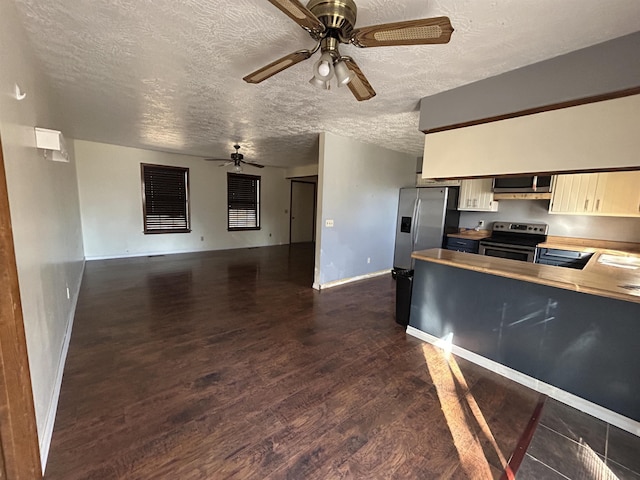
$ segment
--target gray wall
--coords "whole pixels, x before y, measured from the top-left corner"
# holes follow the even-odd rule
[[[549,234],[555,236],[563,236],[617,241],[640,242],[640,218],[603,217],[576,215],[552,215],[548,214],[549,201],[533,201],[501,200],[499,204],[499,211],[494,213],[480,212],[461,212],[460,221],[460,226],[464,228],[474,228],[480,220],[484,220],[490,229],[490,222],[501,221],[533,222],[550,224]]]
[[[326,284],[391,269],[395,242],[395,233],[399,188],[415,184],[415,157],[323,132],[320,139],[317,240],[316,247],[316,267],[314,287],[320,288]],[[334,228],[326,228],[325,222],[328,218],[334,220]]]
[[[640,86],[640,31],[632,34],[576,51],[434,95],[422,99],[419,129],[423,131],[548,105],[617,91]]]
[[[4,158],[21,299],[41,457],[44,466],[47,455],[55,417],[64,364],[84,263],[82,235],[73,145],[69,145],[70,160],[67,164],[43,159],[43,151],[36,148],[34,126],[65,131],[59,120],[61,109],[38,65],[17,15],[13,2],[2,1],[0,8],[0,131]],[[26,94],[26,98],[19,100],[12,94],[16,82]]]

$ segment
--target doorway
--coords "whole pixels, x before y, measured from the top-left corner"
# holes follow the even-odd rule
[[[315,242],[316,231],[316,203],[317,187],[315,182],[302,180],[291,180],[291,187],[290,214],[290,243],[306,243]]]

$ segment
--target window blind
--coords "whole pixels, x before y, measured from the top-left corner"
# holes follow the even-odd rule
[[[185,233],[190,232],[189,219],[188,175],[188,168],[142,164],[143,189],[144,233]]]
[[[261,177],[228,173],[228,230],[256,230],[260,229],[260,183]]]

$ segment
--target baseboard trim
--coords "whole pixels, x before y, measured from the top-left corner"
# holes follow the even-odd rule
[[[640,437],[640,423],[634,420],[617,413],[570,393],[517,371],[487,358],[453,344],[447,339],[441,339],[408,325],[407,334],[431,344],[514,381],[588,414],[635,435]]]
[[[145,257],[164,256],[180,254],[196,253],[213,252],[217,252],[231,250],[238,250],[260,248],[276,247],[290,244],[286,242],[284,243],[274,243],[263,245],[251,245],[236,247],[208,248],[202,249],[178,250],[169,251],[151,252],[122,253],[109,255],[89,255],[85,256],[85,261],[123,259]]]
[[[66,328],[64,340],[57,371],[54,387],[49,405],[44,431],[40,437],[40,453],[42,471],[44,475],[48,458],[52,437],[60,394],[64,370],[70,342],[80,289],[84,273],[86,263],[83,259],[78,287],[73,297]]]
[[[387,269],[367,274],[334,281],[323,284],[313,283],[313,288],[317,290],[321,290],[331,288],[349,283],[373,278],[381,276],[386,274],[390,274],[391,270]]]

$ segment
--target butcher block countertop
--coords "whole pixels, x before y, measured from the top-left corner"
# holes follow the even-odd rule
[[[491,232],[487,230],[481,230],[477,231],[473,229],[463,229],[456,233],[450,233],[446,235],[449,237],[460,238],[474,240],[481,240],[487,238],[491,236]]]
[[[640,303],[640,265],[640,255],[612,250],[597,249],[583,270],[536,264],[500,258],[440,249],[431,249],[413,252],[413,258],[421,260],[523,281],[626,301]],[[559,248],[554,243],[552,248]]]

